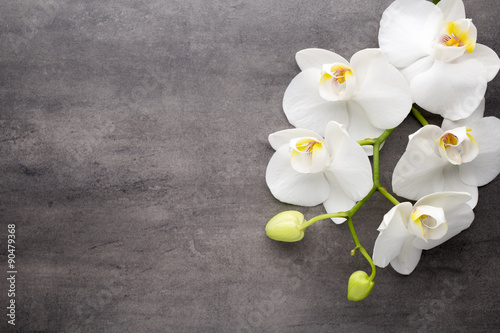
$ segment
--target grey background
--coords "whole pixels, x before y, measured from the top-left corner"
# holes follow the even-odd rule
[[[318,47],[333,50],[347,58],[362,48],[377,47],[377,31],[381,13],[392,1],[337,0],[320,1],[214,1],[192,0],[109,1],[33,0],[0,2],[0,191],[1,243],[0,277],[7,273],[7,224],[15,223],[17,239],[17,326],[6,328],[7,284],[3,277],[0,284],[1,331],[34,332],[306,332],[493,331],[500,325],[498,279],[500,274],[499,179],[480,189],[475,221],[471,228],[439,247],[425,252],[416,270],[409,277],[400,276],[390,268],[378,270],[374,292],[363,302],[347,302],[347,279],[354,270],[370,270],[362,256],[349,257],[353,243],[347,226],[322,221],[309,228],[303,241],[292,245],[271,241],[264,234],[265,223],[280,211],[297,208],[275,201],[265,184],[265,167],[273,152],[266,139],[270,133],[290,127],[281,109],[283,92],[299,70],[293,57],[301,48]],[[478,28],[478,41],[500,52],[498,1],[465,1],[466,11]],[[392,204],[376,193],[353,219],[361,241],[371,254],[379,223]],[[381,154],[382,182],[390,189],[391,172],[406,145],[408,136],[420,127],[417,121],[410,116],[389,138]],[[500,77],[488,84],[486,115],[500,116]],[[322,206],[300,209],[308,219],[323,212]],[[427,115],[432,123],[439,124],[439,117]]]

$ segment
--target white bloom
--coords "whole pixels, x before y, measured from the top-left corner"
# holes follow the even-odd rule
[[[283,102],[283,109],[290,123],[296,127],[309,129],[323,135],[327,124],[331,121],[335,121],[346,126],[349,135],[355,140],[378,137],[384,130],[398,126],[404,119],[410,111],[412,102],[408,83],[395,67],[391,65],[378,49],[365,49],[354,54],[349,62],[337,54],[330,51],[319,49],[306,49],[296,53],[296,60],[302,71],[292,81],[285,92]]]
[[[393,65],[400,69],[409,81],[414,102],[431,112],[439,114],[448,119],[455,120],[466,118],[477,108],[484,95],[487,83],[495,77],[500,67],[500,59],[492,49],[476,42],[477,33],[476,28],[470,19],[466,19],[464,6],[461,0],[442,0],[437,5],[425,0],[396,0],[385,10],[380,23],[379,44],[382,51]]]
[[[408,202],[401,203],[392,208],[384,217],[382,222],[378,229],[380,233],[375,242],[373,254],[373,263],[382,268],[390,264],[398,273],[407,275],[411,273],[419,262],[422,250],[432,249],[448,240],[470,226],[474,218],[472,208],[466,203],[470,198],[469,193],[459,192],[442,192],[429,195],[416,202],[414,206]]]
[[[393,175],[392,184],[394,192],[399,195],[412,200],[417,200],[423,196],[437,191],[462,191],[470,193],[472,197],[469,203],[473,208],[477,204],[478,196],[477,187],[490,183],[500,172],[500,134],[500,119],[493,117],[487,117],[474,120],[482,110],[478,108],[478,112],[471,123],[444,121],[442,129],[434,125],[425,126],[411,136],[407,148],[395,168]]]
[[[323,203],[327,212],[331,213],[349,210],[357,201],[361,199],[369,192],[373,185],[371,165],[362,147],[350,138],[346,131],[344,126],[332,121],[326,127],[325,138],[310,130],[304,129],[289,129],[270,134],[269,139],[271,145],[276,151],[269,162],[266,172],[266,181],[273,195],[279,200],[286,203],[303,206],[314,206]],[[334,219],[335,222],[341,222],[345,219]]]

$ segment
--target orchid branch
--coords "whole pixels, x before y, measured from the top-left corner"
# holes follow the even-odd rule
[[[386,197],[389,201],[395,205],[397,205],[401,203],[393,196],[382,186],[378,186],[377,189],[380,193]]]
[[[417,119],[421,124],[423,126],[429,125],[429,124],[425,118],[423,116],[419,110],[418,110],[414,107],[412,107],[412,113]]]
[[[358,141],[358,145],[373,145],[373,164],[372,169],[373,185],[369,192],[349,210],[344,212],[329,213],[316,216],[306,221],[302,213],[295,211],[289,211],[280,213],[271,219],[266,226],[266,234],[272,239],[290,242],[300,241],[303,238],[305,229],[314,223],[321,220],[335,218],[340,218],[347,219],[348,226],[355,244],[355,248],[350,252],[353,257],[357,250],[362,254],[370,265],[371,269],[371,275],[369,276],[363,271],[354,272],[349,279],[348,288],[348,300],[358,301],[363,299],[370,294],[374,284],[374,279],[376,275],[376,268],[371,257],[360,242],[354,227],[353,220],[353,216],[366,201],[372,196],[374,192],[378,191],[396,206],[399,202],[380,184],[380,175],[379,162],[380,148],[382,144],[395,129],[386,129],[378,138],[368,138]]]
[[[359,208],[372,196],[375,191],[378,191],[382,194],[395,205],[399,204],[399,202],[381,185],[379,177],[379,153],[381,144],[385,141],[394,130],[394,128],[385,130],[379,137],[374,139],[368,138],[357,142],[363,145],[369,145],[373,144],[373,182],[374,184],[372,188],[364,198],[359,201],[349,210],[345,212],[329,213],[315,216],[300,227],[304,229],[316,222],[324,219],[333,218],[352,218]]]
[[[358,141],[358,144],[363,145],[373,145],[373,182],[374,184],[372,188],[364,198],[359,201],[349,210],[345,212],[332,213],[319,215],[309,220],[300,227],[301,231],[314,223],[321,220],[331,218],[346,218],[348,223],[349,229],[353,238],[356,247],[351,251],[351,255],[354,255],[355,251],[359,250],[371,266],[372,272],[368,279],[372,282],[376,274],[376,269],[371,257],[361,244],[356,233],[352,220],[352,218],[362,205],[372,196],[375,191],[379,191],[384,196],[395,205],[400,203],[381,185],[380,180],[379,160],[380,146],[389,136],[394,130],[394,128],[384,131],[379,137],[374,139],[370,138]]]
[[[374,145],[375,141],[375,139],[369,138],[365,138],[367,139],[357,141],[358,144],[362,146],[367,145]]]
[[[349,228],[356,246],[351,252],[351,256],[354,256],[356,250],[357,250],[363,255],[370,265],[371,267],[372,272],[369,278],[370,282],[374,280],[376,274],[376,270],[375,266],[371,257],[360,243],[353,225],[352,218],[348,216],[347,220]]]

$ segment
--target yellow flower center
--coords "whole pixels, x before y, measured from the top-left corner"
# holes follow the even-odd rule
[[[441,36],[440,41],[443,45],[450,47],[461,47],[465,46],[466,50],[470,53],[474,51],[475,45],[475,40],[472,40],[469,35],[469,30],[471,22],[467,20],[462,20],[460,21],[444,21],[444,34]]]
[[[323,171],[330,165],[331,161],[329,150],[327,148],[325,143],[317,139],[309,137],[304,137],[290,140],[291,161],[291,165],[294,170],[300,173],[315,173]]]
[[[428,238],[428,227],[424,225],[422,219],[426,220],[429,218],[428,215],[423,215],[415,217],[415,212],[414,212],[411,217],[412,221],[416,224],[421,231],[423,238],[426,239]]]
[[[454,135],[451,133],[446,133],[439,139],[441,140],[440,145],[443,148],[447,148],[451,146],[456,146],[458,142],[458,138]]]
[[[469,128],[461,127],[446,132],[435,141],[439,143],[440,154],[452,164],[457,165],[470,162],[479,154],[479,147],[474,137],[469,132],[473,131]]]
[[[292,157],[296,154],[312,154],[316,151],[322,148],[324,142],[310,138],[303,138],[297,141],[296,141],[292,147]]]
[[[323,70],[322,75],[320,81],[320,85],[330,80],[332,80],[335,85],[338,86],[344,83],[347,79],[353,75],[353,69],[349,67],[343,65],[335,64],[327,71]]]
[[[445,235],[448,229],[443,209],[442,208],[424,205],[415,208],[410,216],[411,222],[409,226],[410,232],[425,240],[430,239],[439,239]]]

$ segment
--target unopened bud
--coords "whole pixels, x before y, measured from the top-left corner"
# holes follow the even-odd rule
[[[278,214],[271,219],[267,224],[265,228],[268,237],[274,240],[286,242],[295,242],[301,240],[304,236],[304,231],[299,227],[306,222],[304,218],[303,214],[297,211],[286,211]]]
[[[353,301],[358,301],[362,300],[368,296],[371,292],[374,286],[374,281],[370,280],[366,272],[362,271],[356,271],[350,276],[348,284],[348,292],[347,299]]]

